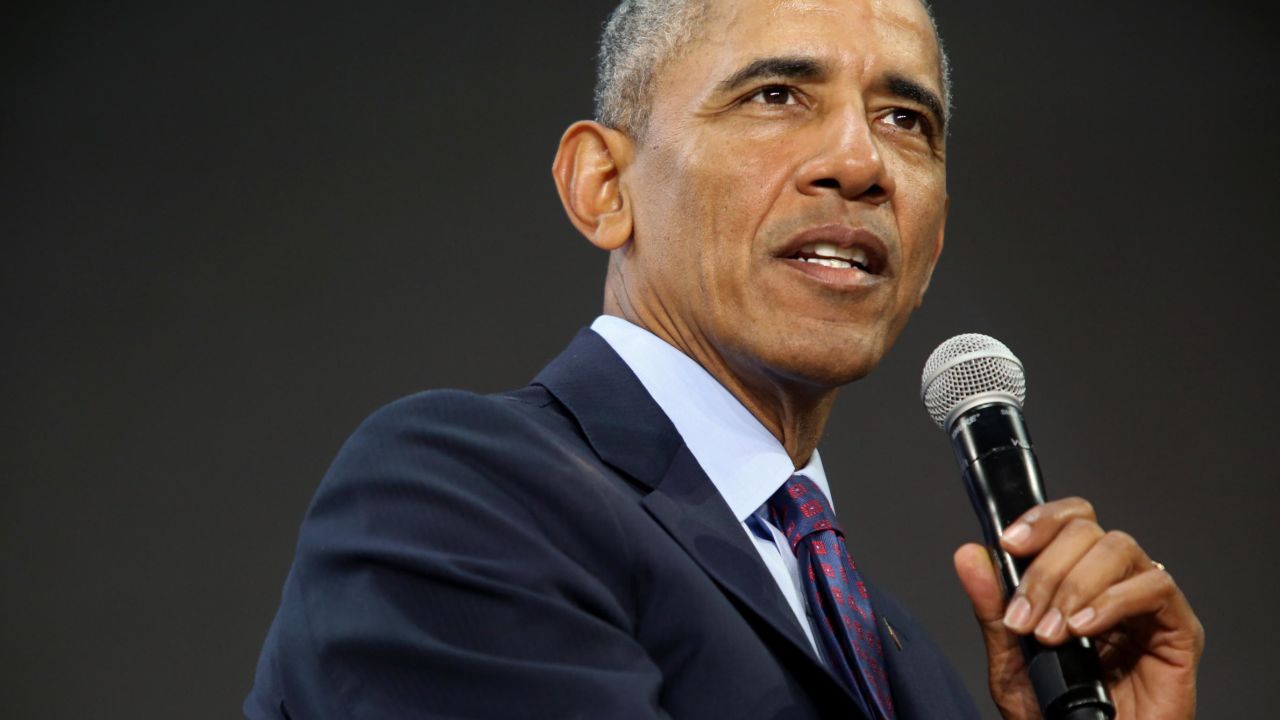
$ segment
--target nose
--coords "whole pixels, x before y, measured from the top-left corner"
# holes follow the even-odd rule
[[[891,199],[895,184],[889,172],[871,126],[862,108],[850,106],[825,118],[819,130],[817,152],[802,164],[796,175],[797,188],[804,194],[817,195],[834,192],[845,199],[879,205]]]

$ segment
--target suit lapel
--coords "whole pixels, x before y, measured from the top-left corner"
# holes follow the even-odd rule
[[[884,661],[892,690],[897,720],[926,720],[930,718],[943,717],[959,720],[976,720],[979,716],[966,690],[959,686],[944,656],[910,615],[890,596],[868,581],[867,585],[877,617],[878,635],[882,644]]]
[[[640,503],[699,565],[759,632],[785,644],[793,655],[827,677],[850,701],[850,712],[855,712],[851,695],[816,657],[796,618],[743,529],[670,422],[633,373],[599,335],[583,329],[564,352],[538,375],[532,383],[545,387],[567,407],[602,460],[650,490]]]
[[[768,626],[772,631],[817,662],[812,656],[812,649],[793,612],[764,566],[742,527],[686,447],[682,446],[677,452],[663,480],[655,490],[643,499],[642,505],[733,600],[737,606]]]

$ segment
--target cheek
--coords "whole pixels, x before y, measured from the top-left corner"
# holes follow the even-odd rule
[[[690,232],[686,242],[699,248],[704,283],[722,300],[731,295],[739,298],[751,289],[743,280],[760,250],[757,246],[757,234],[776,198],[778,190],[779,161],[746,150],[739,143],[731,151],[717,152],[715,146],[705,147],[690,156],[678,186],[686,193],[678,210]]]
[[[903,291],[909,295],[914,294],[919,285],[928,278],[938,247],[938,240],[945,217],[945,201],[944,176],[939,172],[916,167],[910,167],[903,170],[898,177],[899,192],[894,200],[895,210],[902,247],[905,276],[913,282],[904,284]]]
[[[741,252],[751,250],[759,232],[771,212],[778,210],[779,197],[783,194],[792,178],[793,162],[777,140],[748,142],[740,139],[717,153],[715,160],[702,165],[701,180],[706,196],[704,204],[720,230],[718,239],[725,244],[734,244]]]
[[[636,255],[649,293],[671,311],[689,320],[722,304],[726,289],[716,265],[724,259],[724,252],[714,244],[723,233],[723,220],[718,211],[722,200],[732,191],[725,178],[708,170],[701,152],[660,151],[651,147],[649,156],[638,174],[633,206],[636,214]]]

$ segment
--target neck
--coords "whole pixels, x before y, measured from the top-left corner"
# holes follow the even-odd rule
[[[822,435],[837,394],[836,388],[818,390],[781,378],[766,378],[754,383],[743,382],[743,378],[755,376],[735,371],[725,363],[717,367],[710,359],[692,356],[742,403],[781,443],[798,470],[807,464]]]
[[[731,359],[714,347],[671,322],[664,322],[640,312],[633,306],[616,301],[616,295],[606,297],[604,313],[619,317],[647,330],[682,352],[700,365],[736,398],[782,445],[796,469],[804,467],[808,462],[822,435],[837,393],[837,388],[821,387],[787,378],[762,367],[751,358]]]

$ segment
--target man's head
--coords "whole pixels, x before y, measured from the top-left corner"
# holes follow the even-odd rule
[[[919,0],[693,0],[655,4],[672,6],[664,21],[638,25],[625,6],[611,20],[605,43],[626,41],[616,53],[605,47],[599,101],[602,122],[578,122],[566,132],[553,170],[569,217],[594,244],[612,251],[605,309],[640,324],[692,356],[739,396],[828,390],[869,373],[887,350],[922,297],[941,246],[946,209],[945,174],[946,86],[931,17]]]

